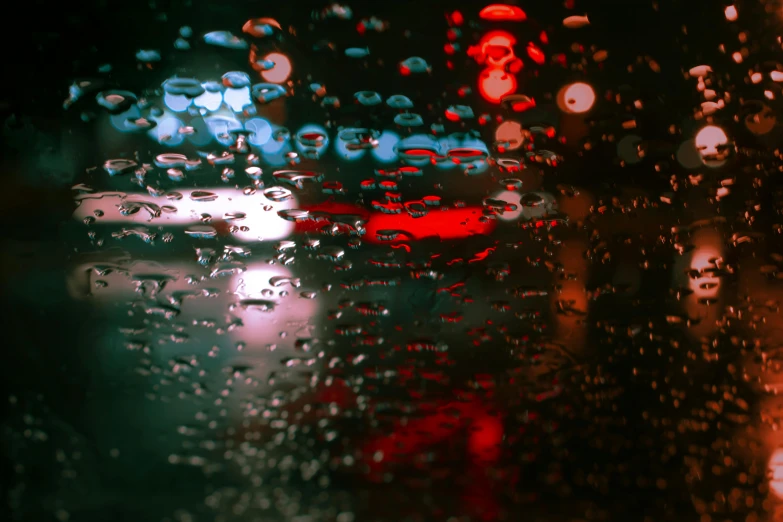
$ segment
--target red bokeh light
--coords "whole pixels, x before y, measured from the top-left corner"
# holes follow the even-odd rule
[[[522,9],[517,6],[513,6],[505,4],[492,4],[482,9],[479,14],[480,18],[491,21],[515,21],[519,22],[527,20],[527,15]]]
[[[506,72],[501,69],[485,69],[481,74],[479,78],[479,92],[486,100],[492,103],[500,103],[503,97],[515,92],[517,88],[517,82],[515,77],[511,74]]]

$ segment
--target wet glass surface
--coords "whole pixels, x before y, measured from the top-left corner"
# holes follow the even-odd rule
[[[117,6],[98,1],[41,19],[43,5],[29,4],[31,34],[5,37],[20,62],[0,107],[3,113],[4,231],[2,241],[6,401],[3,491],[12,521],[401,521],[590,520],[763,521],[783,518],[783,438],[779,435],[783,197],[777,116],[781,108],[783,6],[775,1],[564,2],[553,3],[327,3],[172,2]]]

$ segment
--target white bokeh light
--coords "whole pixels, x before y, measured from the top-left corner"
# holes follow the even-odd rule
[[[277,240],[287,237],[293,232],[294,224],[280,217],[278,211],[297,207],[297,203],[294,198],[281,202],[275,202],[265,197],[261,190],[251,195],[245,195],[241,190],[221,188],[207,189],[218,197],[213,201],[193,201],[189,196],[192,190],[182,190],[182,199],[174,201],[142,194],[128,194],[115,192],[79,195],[76,199],[80,203],[73,215],[74,219],[81,221],[88,217],[93,218],[99,209],[104,215],[97,220],[97,224],[120,223],[130,226],[169,226],[180,227],[190,225],[202,225],[201,214],[209,214],[214,220],[223,219],[227,214],[239,212],[246,214],[244,219],[232,221],[236,226],[245,226],[250,229],[245,232],[239,231],[232,233],[232,237],[240,241],[249,242],[264,240]],[[144,209],[127,216],[121,213],[119,207],[126,201],[135,202],[147,202],[159,206],[167,205],[176,208],[176,212],[164,212],[158,217],[151,219],[151,214]]]

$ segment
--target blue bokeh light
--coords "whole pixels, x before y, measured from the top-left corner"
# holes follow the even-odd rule
[[[165,93],[163,97],[163,102],[166,107],[170,110],[174,112],[183,112],[187,110],[189,106],[193,103],[193,99],[188,97],[184,95],[180,95]]]
[[[248,105],[252,105],[249,87],[243,87],[241,88],[227,88],[223,95],[223,99],[228,106],[235,112],[242,112],[243,108]]]
[[[401,139],[399,135],[392,131],[383,131],[378,139],[378,146],[372,149],[372,155],[374,159],[382,163],[390,163],[396,161],[398,158],[396,148]]]
[[[270,139],[263,145],[260,148],[261,153],[265,162],[272,166],[284,166],[288,161],[286,155],[293,150],[290,137],[280,140]],[[277,125],[271,124],[270,123],[272,136],[277,131],[285,128]]]
[[[248,137],[248,142],[253,145],[260,147],[266,144],[270,140],[272,133],[272,127],[268,121],[262,118],[255,117],[249,120],[244,125],[245,129],[251,133]]]
[[[166,146],[177,146],[183,143],[185,136],[178,131],[183,127],[183,122],[176,117],[170,114],[165,113],[161,116],[153,119],[157,125],[147,133],[149,137]]]
[[[223,94],[220,92],[210,91],[208,90],[193,100],[196,107],[204,108],[209,111],[215,111],[219,109],[223,102]]]
[[[209,134],[213,137],[220,143],[225,146],[230,146],[235,142],[235,138],[229,132],[243,129],[242,123],[232,116],[218,115],[213,115],[204,118]]]
[[[193,130],[193,132],[187,135],[187,141],[198,147],[207,145],[211,142],[213,138],[207,125],[203,118],[199,116],[194,118],[187,123]]]
[[[130,132],[136,130],[137,128],[127,123],[128,120],[135,120],[142,117],[142,114],[137,105],[133,105],[127,110],[118,114],[111,114],[110,119],[111,125],[117,130],[121,132]]]

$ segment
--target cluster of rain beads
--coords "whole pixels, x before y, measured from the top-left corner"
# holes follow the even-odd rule
[[[96,129],[134,145],[92,167],[75,189],[73,246],[78,252],[67,275],[73,299],[90,301],[105,324],[117,325],[104,342],[134,374],[103,364],[112,379],[141,383],[139,429],[166,433],[151,456],[187,478],[190,468],[200,471],[207,496],[154,515],[180,521],[214,517],[224,520],[399,520],[401,499],[416,495],[409,511],[434,520],[501,520],[566,501],[564,520],[610,520],[642,503],[647,521],[675,514],[703,521],[775,519],[783,496],[783,460],[779,428],[779,236],[783,225],[768,217],[766,206],[780,209],[779,152],[765,153],[775,138],[783,65],[752,61],[753,52],[737,6],[715,6],[737,40],[722,44],[720,65],[690,64],[675,73],[699,103],[659,135],[649,130],[658,101],[632,84],[597,88],[610,66],[644,78],[666,69],[649,55],[625,64],[595,42],[594,21],[567,0],[561,25],[541,26],[518,5],[490,4],[478,10],[445,12],[443,54],[397,56],[381,70],[409,90],[386,92],[328,84],[287,52],[292,40],[337,24],[352,35],[349,45],[319,40],[305,51],[362,71],[384,51],[365,42],[408,37],[392,20],[355,16],[350,6],[331,3],[311,13],[306,27],[289,28],[272,18],[252,18],[234,30],[214,30],[197,37],[189,26],[180,28],[170,49],[137,51],[136,62],[155,69],[168,57],[217,49],[242,57],[247,67],[201,78],[184,68],[142,94],[110,87],[103,79],[76,79],[63,106]],[[439,99],[422,98],[423,86],[448,71],[461,79]],[[46,437],[41,414],[25,418],[24,438],[33,442]],[[627,174],[630,179],[590,179],[596,166]],[[74,482],[77,449],[59,459]],[[67,521],[70,507],[58,507],[57,517]]]

